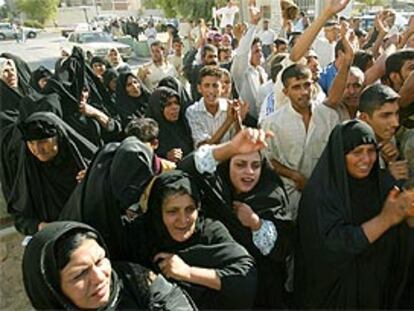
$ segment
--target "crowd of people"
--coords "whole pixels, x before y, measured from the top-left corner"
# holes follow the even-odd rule
[[[272,30],[253,0],[249,0],[249,24],[233,23],[238,8],[229,0],[227,6],[217,13],[221,27],[209,26],[202,18],[194,28],[184,21],[178,28],[169,26],[167,43],[150,38],[151,61],[134,72],[113,47],[105,58],[94,57],[88,63],[79,47],[62,53],[53,72],[42,66],[32,72],[23,58],[7,53],[0,54],[0,154],[0,180],[7,207],[19,232],[32,237],[25,250],[22,269],[25,289],[35,309],[135,309],[168,310],[225,309],[414,309],[414,92],[414,16],[404,30],[394,28],[395,12],[385,9],[377,14],[374,26],[368,33],[358,27],[358,21],[339,16],[350,0],[329,0],[320,15],[311,22],[289,0],[283,3],[283,31],[278,34]]]

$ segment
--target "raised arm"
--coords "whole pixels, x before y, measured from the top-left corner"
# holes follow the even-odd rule
[[[333,16],[341,11],[346,7],[350,0],[329,0],[328,4],[321,14],[317,17],[297,40],[290,54],[291,61],[296,62],[300,60],[305,54],[313,43],[318,34],[326,22]]]

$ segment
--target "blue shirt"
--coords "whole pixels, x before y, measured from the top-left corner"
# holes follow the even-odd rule
[[[338,72],[335,66],[334,62],[332,62],[323,70],[320,76],[319,83],[325,94],[328,94],[328,92]]]

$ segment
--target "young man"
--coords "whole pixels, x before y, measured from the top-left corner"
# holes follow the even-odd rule
[[[381,84],[374,84],[363,91],[360,98],[360,102],[359,106],[360,114],[359,118],[369,124],[375,133],[380,149],[380,166],[384,169],[388,167],[392,176],[396,179],[408,179],[408,167],[406,161],[400,161],[400,155],[396,145],[394,136],[399,126],[399,106],[398,101],[400,97],[392,88]]]
[[[272,29],[269,29],[269,21],[264,19],[263,24],[263,28],[258,34],[258,36],[262,42],[262,49],[265,60],[271,54],[274,41],[276,34]]]
[[[284,92],[289,99],[290,103],[283,106],[264,120],[262,126],[263,130],[271,130],[275,135],[270,139],[268,147],[265,151],[266,157],[272,164],[274,169],[283,179],[289,199],[288,212],[291,219],[295,220],[297,215],[297,209],[301,193],[305,185],[320,157],[329,137],[331,131],[338,122],[338,116],[334,110],[322,104],[312,104],[311,98],[312,86],[312,73],[305,65],[294,64],[285,69],[281,76],[284,87]]]
[[[184,87],[186,87],[188,83],[187,79],[184,77],[183,66],[183,62],[184,56],[183,52],[184,46],[183,42],[180,37],[174,37],[173,42],[173,48],[174,54],[168,56],[168,62],[173,65],[176,71],[178,76],[177,77]]]
[[[164,49],[160,41],[154,41],[151,45],[151,56],[152,60],[150,64],[142,68],[138,71],[138,75],[151,92],[154,91],[160,81],[164,78],[169,76],[178,77],[177,73],[173,65],[167,62],[164,55]]]
[[[198,89],[202,96],[200,100],[189,107],[186,112],[186,116],[192,132],[192,136],[195,147],[205,144],[216,144],[220,142],[229,141],[235,130],[235,124],[238,120],[236,110],[233,106],[229,106],[229,102],[225,99],[221,98],[222,87],[221,80],[222,73],[220,69],[216,67],[206,66],[201,70],[198,85]],[[244,106],[240,114],[245,115],[245,110]]]
[[[233,3],[233,0],[227,0],[227,4],[226,6],[219,9],[215,12],[216,16],[220,18],[220,28],[223,29],[228,25],[233,25],[234,23],[235,15],[239,13],[239,7]]]

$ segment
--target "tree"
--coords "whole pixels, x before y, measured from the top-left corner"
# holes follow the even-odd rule
[[[46,21],[54,17],[57,12],[59,0],[16,0],[16,6],[19,10],[23,12],[31,19],[38,20],[43,26]]]
[[[211,18],[212,8],[213,6],[220,7],[226,4],[226,0],[213,1],[215,0],[185,0],[187,1],[179,0],[154,0],[152,1],[148,1],[154,4],[159,8],[164,10],[166,17],[185,17],[193,19],[203,18],[207,20]]]

